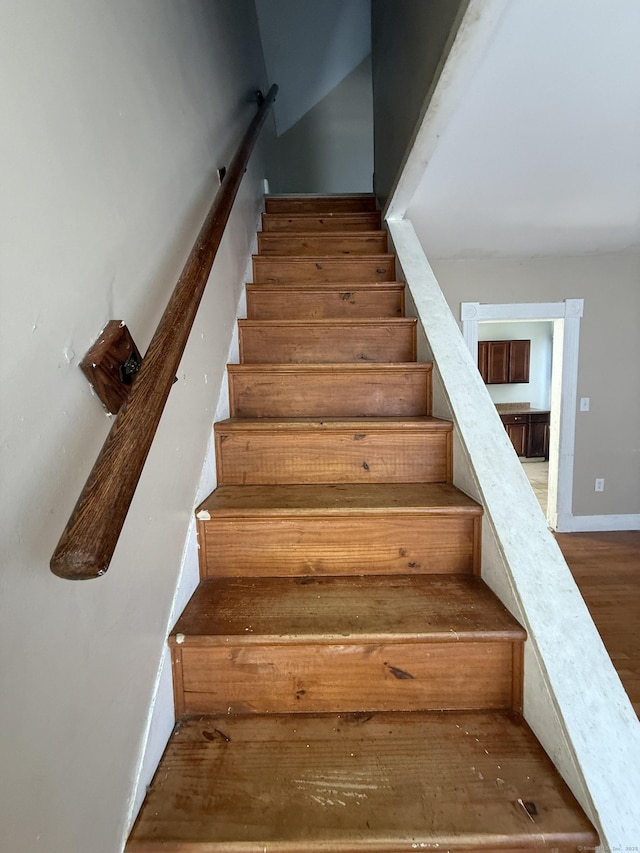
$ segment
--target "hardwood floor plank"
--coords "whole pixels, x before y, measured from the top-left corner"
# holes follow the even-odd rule
[[[610,532],[555,534],[556,538],[615,667],[636,712],[640,718],[640,531],[614,531]]]

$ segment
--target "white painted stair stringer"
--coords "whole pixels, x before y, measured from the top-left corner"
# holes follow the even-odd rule
[[[624,849],[637,844],[640,837],[640,815],[629,792],[640,790],[640,724],[588,611],[529,484],[413,228],[408,220],[386,221],[405,281],[424,335],[425,354],[434,361],[434,414],[455,420],[454,483],[484,505],[482,576],[528,630],[525,654],[525,717],[598,829],[605,849]]]

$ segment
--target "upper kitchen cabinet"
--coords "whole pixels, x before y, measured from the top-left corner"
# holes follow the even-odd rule
[[[501,340],[497,341],[479,341],[478,346],[478,367],[485,384],[529,383],[530,350],[531,340]]]

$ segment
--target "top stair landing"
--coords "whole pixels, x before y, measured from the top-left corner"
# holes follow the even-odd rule
[[[376,199],[373,194],[338,194],[325,196],[305,195],[269,195],[265,197],[265,213],[270,214],[293,214],[297,213],[310,214],[327,214],[374,212],[378,209]]]

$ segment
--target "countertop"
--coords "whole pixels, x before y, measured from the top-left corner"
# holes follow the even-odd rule
[[[546,414],[549,413],[549,409],[540,409],[532,407],[529,402],[515,402],[511,403],[495,404],[499,414],[527,414],[532,413],[537,414],[542,413]]]

